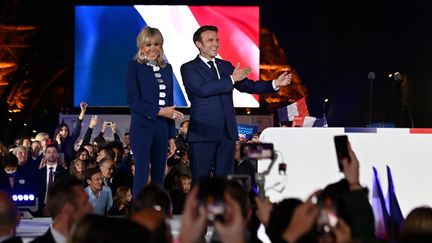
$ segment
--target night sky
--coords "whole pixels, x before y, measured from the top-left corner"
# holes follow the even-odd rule
[[[376,1],[377,3],[368,3],[364,1],[348,1],[344,4],[327,1],[311,2],[289,1],[288,7],[264,4],[261,8],[261,25],[269,28],[275,33],[287,55],[288,61],[298,72],[309,92],[308,103],[311,115],[319,117],[323,114],[322,102],[326,98],[330,98],[329,122],[331,126],[366,126],[369,122],[369,93],[370,83],[368,79],[368,72],[373,72],[377,75],[372,87],[372,123],[383,122],[392,122],[399,127],[411,127],[407,105],[402,105],[400,101],[403,97],[409,106],[415,127],[430,127],[432,119],[429,111],[431,107],[431,78],[432,34],[430,9],[423,3],[400,4],[392,1]],[[403,96],[400,91],[401,81],[397,82],[386,75],[400,71],[408,85],[408,94]]]

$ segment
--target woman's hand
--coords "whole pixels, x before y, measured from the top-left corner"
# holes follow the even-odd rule
[[[176,110],[175,109],[176,106],[171,106],[169,107],[163,107],[159,110],[158,115],[169,119],[178,120],[183,119],[184,117],[183,113],[180,112]]]

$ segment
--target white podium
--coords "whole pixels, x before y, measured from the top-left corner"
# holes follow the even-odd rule
[[[270,173],[266,178],[266,195],[274,202],[289,197],[296,197],[304,200],[315,190],[324,188],[328,184],[336,182],[344,177],[338,168],[333,136],[346,134],[360,163],[360,180],[363,186],[369,187],[369,200],[372,196],[373,165],[378,171],[384,195],[387,194],[388,187],[386,165],[391,169],[396,193],[402,212],[406,216],[414,207],[432,204],[432,129],[384,128],[286,128],[268,128],[263,131],[260,137],[261,142],[273,143],[278,157]],[[286,175],[279,175],[278,164],[283,160],[287,165]],[[259,160],[258,165],[258,171],[260,172],[266,169],[271,161]]]

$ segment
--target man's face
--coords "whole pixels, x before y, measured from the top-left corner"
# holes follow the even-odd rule
[[[27,152],[23,149],[18,149],[16,153],[16,156],[18,160],[18,162],[20,165],[26,162],[27,162],[28,156]]]
[[[113,172],[115,165],[113,160],[105,160],[105,161],[102,165],[101,163],[100,169],[104,178],[109,179],[112,177]]]
[[[47,162],[48,163],[57,163],[58,157],[58,153],[56,148],[52,147],[48,147],[45,152],[45,159]]]
[[[27,148],[28,149],[29,148],[31,144],[31,140],[27,138],[23,140],[23,146]]]
[[[92,191],[100,191],[102,190],[103,182],[102,177],[102,173],[97,173],[93,175],[92,175],[90,180],[87,180],[87,182],[90,187]]]
[[[209,30],[204,32],[201,35],[201,41],[199,41],[195,42],[195,44],[199,49],[202,56],[207,59],[210,60],[217,56],[219,47],[219,41],[218,32]]]
[[[41,143],[37,141],[36,141],[32,143],[31,146],[32,151],[32,155],[36,157],[40,155],[42,148]]]
[[[74,204],[75,209],[74,214],[71,216],[73,217],[75,222],[82,218],[84,216],[89,213],[93,210],[93,206],[90,203],[88,199],[88,195],[87,194],[81,186],[75,186],[74,189],[77,196],[75,200],[75,206]]]

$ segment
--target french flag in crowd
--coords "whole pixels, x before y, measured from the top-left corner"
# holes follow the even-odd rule
[[[308,108],[306,102],[305,97],[304,97],[285,107],[278,108],[278,115],[279,121],[280,123],[284,122],[293,121],[296,116],[300,117],[304,117],[309,116]]]
[[[300,117],[302,116],[295,116],[294,119],[292,126],[293,127],[325,127],[329,126],[327,124],[326,118],[318,118],[310,116]]]
[[[400,232],[404,219],[403,215],[399,206],[394,187],[391,171],[389,166],[387,166],[388,190],[387,197],[385,198],[382,190],[377,170],[375,167],[373,167],[374,177],[372,193],[372,207],[375,219],[375,234],[377,238],[382,240],[386,240],[390,242],[396,242]]]
[[[124,83],[126,65],[133,57],[137,51],[136,38],[140,30],[146,26],[158,28],[164,36],[164,49],[165,57],[172,66],[174,74],[174,104],[181,107],[189,107],[190,103],[187,97],[180,72],[181,65],[195,58],[199,52],[193,42],[193,34],[202,25],[216,25],[219,30],[219,58],[229,61],[235,66],[238,62],[242,68],[248,66],[252,69],[249,78],[255,80],[259,80],[259,6],[197,6],[175,5],[146,5],[124,6],[83,6],[75,6],[75,59],[74,72],[75,82],[74,103],[79,105],[80,101],[85,100],[93,106],[127,106]],[[239,92],[234,89],[234,107],[259,107],[259,96]]]

